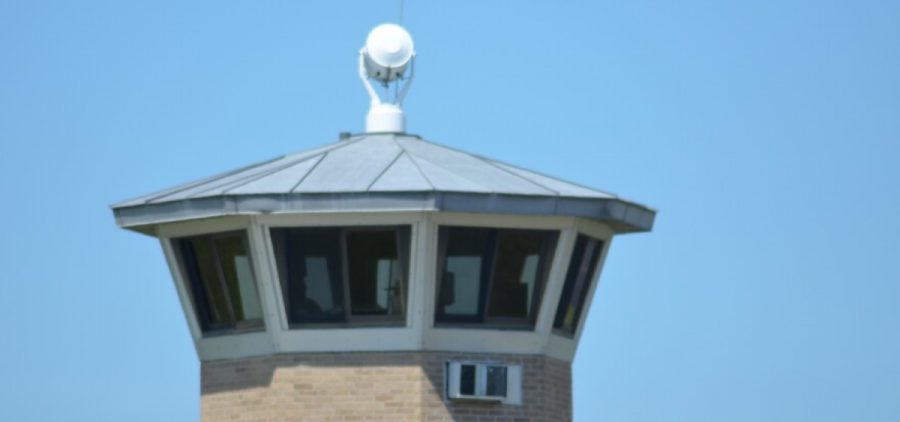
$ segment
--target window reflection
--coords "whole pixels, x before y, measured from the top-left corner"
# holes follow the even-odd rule
[[[349,279],[350,283],[351,311],[352,315],[402,315],[402,268],[399,259],[396,231],[392,230],[349,231],[346,236]]]
[[[514,326],[533,326],[543,288],[558,235],[556,231],[457,227],[444,226],[439,231],[440,255],[438,273],[438,292],[436,318],[437,323],[489,323]]]
[[[262,311],[253,274],[251,262],[243,233],[225,233],[220,234],[196,236],[173,239],[172,243],[182,269],[201,328],[204,332],[225,331],[239,329],[257,329],[262,327]]]
[[[603,241],[579,234],[575,245],[555,317],[554,324],[555,329],[567,335],[574,335],[581,316],[588,291],[593,280],[603,247]]]
[[[540,277],[539,261],[545,242],[544,236],[530,231],[517,230],[500,232],[498,236],[497,255],[497,262],[494,273],[488,317],[513,318],[529,318],[533,316],[533,312],[537,305],[533,300],[536,291],[539,287],[537,281]]]
[[[343,297],[343,287],[341,274],[339,230],[331,228],[272,230],[276,254],[282,275],[283,292],[288,318],[291,323],[312,322],[335,322],[344,320]]]
[[[347,322],[401,322],[404,312],[407,259],[409,251],[409,226],[366,228],[273,228],[271,232],[288,318],[291,324],[336,323]]]
[[[493,236],[490,230],[473,228],[441,228],[440,235],[445,250],[443,278],[441,283],[439,305],[439,314],[443,319],[460,321],[480,319],[480,306],[482,282],[484,270],[484,260],[489,251],[489,242],[493,241]]]

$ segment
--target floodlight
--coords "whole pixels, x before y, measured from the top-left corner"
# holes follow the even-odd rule
[[[378,132],[401,133],[405,131],[405,117],[401,106],[414,77],[415,55],[412,38],[406,30],[396,24],[381,24],[373,29],[368,35],[365,45],[359,52],[359,75],[371,99],[371,105],[367,117],[366,132],[373,133]],[[390,85],[395,84],[395,95],[393,101],[383,101],[372,85],[370,79],[380,82],[389,96]]]
[[[374,28],[368,35],[363,52],[365,59],[365,65],[368,77],[386,83],[402,77],[414,54],[414,48],[411,36],[404,28],[394,24],[383,24]]]

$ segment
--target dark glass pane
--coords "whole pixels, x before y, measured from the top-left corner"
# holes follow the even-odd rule
[[[191,278],[192,294],[195,304],[195,309],[206,312],[199,317],[207,323],[205,329],[221,328],[231,324],[231,318],[226,293],[218,275],[214,251],[208,237],[200,237],[198,238],[184,239],[181,243],[184,254],[192,254],[185,259],[193,261],[193,268],[188,269],[188,277]],[[198,303],[202,299],[204,306]]]
[[[189,285],[194,306],[202,329],[206,331],[262,326],[262,312],[257,292],[250,259],[246,249],[244,237],[240,234],[228,234],[224,235],[206,235],[172,240],[182,266],[186,280]],[[251,320],[252,324],[237,324]]]
[[[474,318],[480,319],[483,293],[488,267],[487,258],[488,252],[492,247],[494,237],[490,229],[482,229],[451,227],[442,227],[440,231],[441,241],[444,246],[443,273],[438,275],[440,279],[440,283],[438,299],[438,320],[449,321],[459,320],[452,317]]]
[[[554,327],[569,334],[575,333],[589,288],[598,263],[603,244],[600,240],[581,235],[579,235],[575,245],[555,317]]]
[[[439,281],[435,321],[453,323],[480,323],[486,320],[490,323],[523,326],[532,323],[537,310],[558,235],[556,231],[457,227],[441,227],[439,232],[440,252],[438,272]]]
[[[486,394],[489,396],[500,396],[505,397],[507,390],[507,368],[504,366],[487,366]]]
[[[289,321],[294,324],[348,322],[347,298],[350,304],[349,317],[403,316],[409,248],[409,226],[380,228],[350,228],[328,227],[306,228],[275,228],[270,231]]]
[[[250,259],[246,252],[242,236],[232,236],[215,238],[214,241],[226,286],[230,297],[235,320],[238,321],[262,319],[262,312],[254,280]]]
[[[303,323],[344,321],[343,288],[341,272],[340,231],[334,228],[306,228],[302,229],[272,229],[273,239],[280,238],[284,242],[274,242],[275,253],[279,268],[286,270],[287,274],[282,274],[282,278],[287,280],[284,295],[285,305],[290,323]]]
[[[403,271],[397,245],[398,236],[395,230],[373,230],[351,231],[346,233],[347,266],[352,315],[403,315]]]
[[[475,395],[476,375],[476,365],[461,365],[460,368],[461,373],[460,380],[460,386],[459,390],[460,394],[465,395]]]
[[[501,230],[499,233],[493,275],[491,284],[490,303],[488,309],[488,317],[525,319],[533,316],[543,284],[543,262],[551,252],[548,246],[549,234],[543,231],[527,230]]]

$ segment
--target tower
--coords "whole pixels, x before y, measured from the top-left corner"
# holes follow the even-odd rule
[[[499,419],[560,420],[571,419],[571,363],[606,255],[614,235],[651,230],[655,211],[605,192],[570,183],[513,165],[464,152],[405,133],[402,100],[410,86],[415,60],[411,37],[397,25],[382,25],[373,30],[359,56],[360,75],[372,100],[365,134],[342,136],[338,142],[253,165],[113,205],[119,226],[159,238],[201,362],[201,411],[203,420],[272,421],[313,420],[460,420],[494,417]],[[370,82],[402,85],[393,101],[381,100]]]

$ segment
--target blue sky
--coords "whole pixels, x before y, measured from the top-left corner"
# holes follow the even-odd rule
[[[406,104],[409,131],[429,139],[610,191],[660,210],[653,233],[623,236],[614,242],[575,362],[575,415],[580,421],[900,421],[900,145],[900,3],[883,1],[627,2],[430,2],[407,0],[404,22],[418,46],[417,78]],[[368,99],[356,76],[356,53],[373,25],[399,19],[399,2],[69,2],[0,0],[0,213],[5,241],[0,244],[1,420],[192,421],[198,418],[198,362],[157,241],[115,227],[108,203],[276,156],[334,141],[339,131],[362,131]]]

